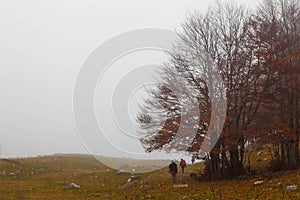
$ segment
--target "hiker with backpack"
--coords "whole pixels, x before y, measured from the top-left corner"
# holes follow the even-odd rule
[[[181,170],[182,168],[182,173],[184,173],[184,170],[186,166],[186,161],[185,160],[181,158],[180,164]]]
[[[177,172],[178,172],[177,164],[172,160],[170,165],[169,163],[169,173],[171,174],[173,183],[175,182]]]

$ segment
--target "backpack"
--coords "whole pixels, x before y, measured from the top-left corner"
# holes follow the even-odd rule
[[[182,159],[181,166],[186,166],[186,162],[187,161],[183,160]]]

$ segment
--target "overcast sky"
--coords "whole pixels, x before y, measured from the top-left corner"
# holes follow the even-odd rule
[[[76,134],[72,109],[72,99],[73,89],[77,76],[82,65],[92,51],[102,43],[110,38],[123,32],[141,28],[159,28],[172,30],[178,29],[189,11],[197,10],[204,11],[215,1],[199,0],[125,0],[53,0],[49,1],[33,0],[8,0],[0,3],[0,95],[0,153],[0,157],[17,157],[32,156],[59,153],[87,153]],[[235,2],[254,5],[258,0],[253,1],[241,0]]]

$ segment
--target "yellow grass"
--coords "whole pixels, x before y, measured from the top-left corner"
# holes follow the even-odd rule
[[[222,199],[226,200],[233,199],[263,199],[300,199],[300,170],[276,173],[263,172],[255,177],[244,180],[233,180],[206,182],[198,182],[190,179],[189,172],[197,172],[202,167],[201,164],[192,165],[187,166],[185,174],[178,173],[177,179],[175,184],[188,184],[188,188],[174,188],[166,168],[151,173],[139,174],[140,178],[134,181],[134,185],[130,188],[121,188],[132,174],[118,174],[116,170],[111,169],[103,165],[91,156],[85,155],[55,155],[41,157],[9,160],[5,159],[0,160],[0,200],[12,199],[16,200],[27,199],[56,199],[60,200],[67,199],[73,200],[94,199],[153,199]],[[74,182],[82,187],[79,189],[68,189],[67,187],[70,182]],[[286,185],[297,185],[296,191],[286,191]],[[261,168],[265,161],[251,161]],[[252,184],[258,180],[264,180],[263,184],[259,186]],[[282,181],[282,185],[277,184]]]

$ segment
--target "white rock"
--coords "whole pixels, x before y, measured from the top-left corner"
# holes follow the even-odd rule
[[[188,186],[188,184],[183,184],[179,185],[173,185],[173,188],[187,188]]]
[[[262,185],[263,183],[263,181],[261,180],[259,181],[255,181],[254,184],[256,186]]]
[[[70,183],[67,187],[67,188],[72,189],[79,189],[80,187],[80,186],[74,183]]]
[[[290,185],[286,187],[286,190],[288,190],[292,191],[297,189],[297,186],[295,185]]]

